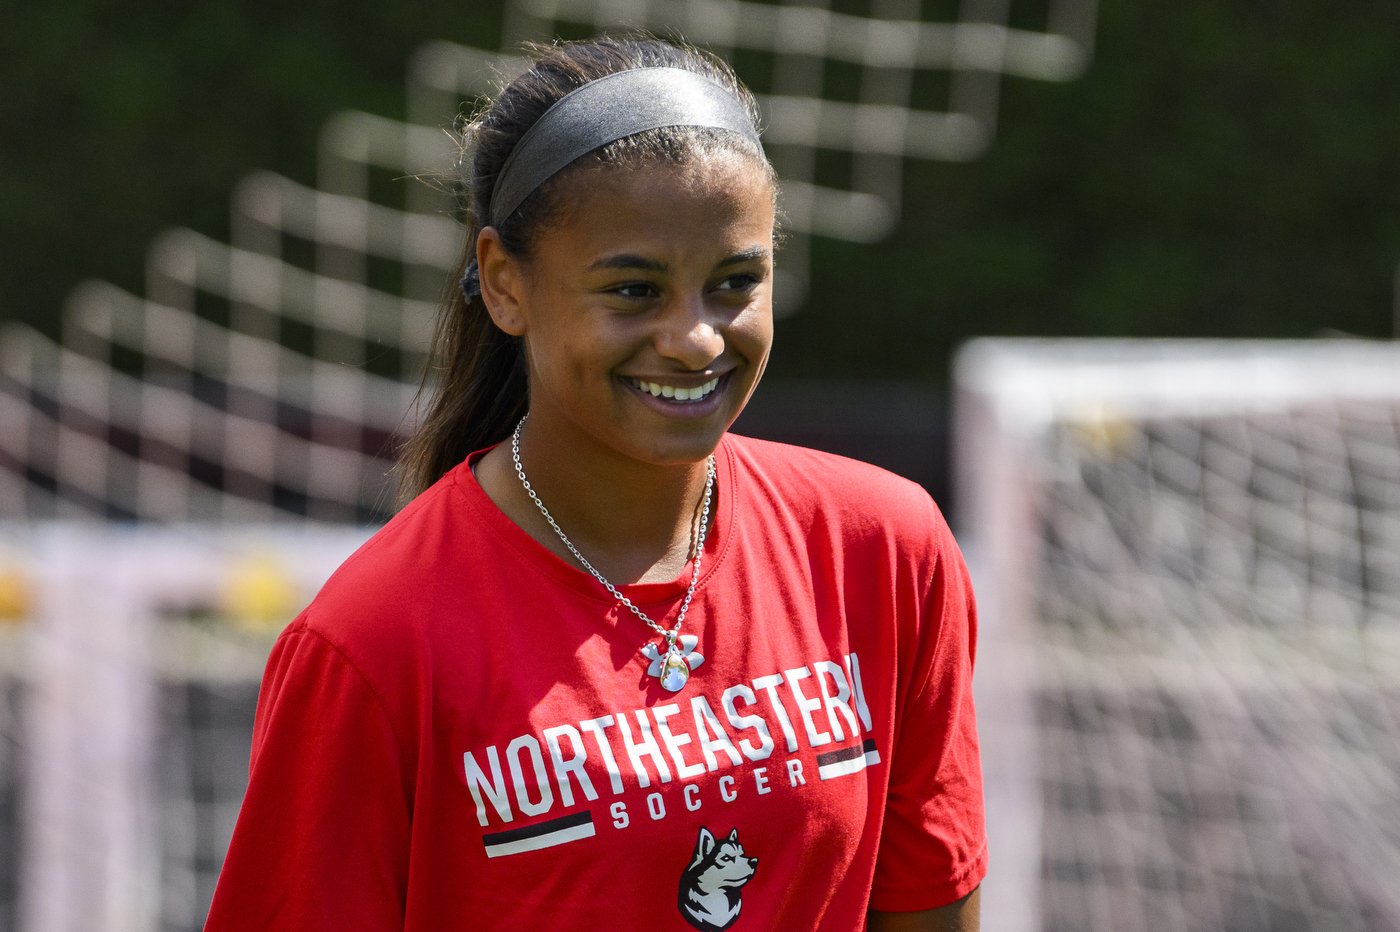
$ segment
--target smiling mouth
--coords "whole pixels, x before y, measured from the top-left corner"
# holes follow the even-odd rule
[[[641,380],[628,377],[627,382],[639,390],[675,403],[688,404],[696,403],[704,399],[716,388],[720,381],[719,376],[699,386],[692,388],[674,386]]]

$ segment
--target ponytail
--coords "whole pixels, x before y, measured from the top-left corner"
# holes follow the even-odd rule
[[[528,408],[528,386],[521,339],[503,332],[494,324],[479,293],[468,299],[454,279],[443,298],[428,369],[419,391],[420,402],[425,397],[433,373],[441,373],[429,411],[408,443],[399,464],[401,499],[407,499],[425,489],[476,450],[493,445],[507,437]]]

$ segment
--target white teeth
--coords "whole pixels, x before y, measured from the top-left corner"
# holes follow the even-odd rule
[[[701,400],[713,391],[717,386],[720,378],[715,378],[700,386],[693,388],[678,387],[633,379],[632,383],[640,390],[648,392],[654,396],[670,398],[683,402],[691,402]]]

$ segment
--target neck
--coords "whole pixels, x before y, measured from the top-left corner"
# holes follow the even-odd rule
[[[707,477],[707,462],[657,465],[631,458],[578,430],[572,423],[549,423],[533,414],[520,435],[520,460],[532,487],[576,548],[614,585],[671,581],[681,573],[690,557],[690,548]],[[541,544],[573,566],[578,564],[518,480],[508,438],[477,463],[476,475],[484,491],[508,517]],[[711,525],[716,518],[718,488],[711,503]]]

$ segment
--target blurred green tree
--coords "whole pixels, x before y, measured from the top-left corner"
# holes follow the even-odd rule
[[[950,347],[976,334],[1306,336],[1325,328],[1373,337],[1391,336],[1393,275],[1400,248],[1400,8],[1377,0],[1340,7],[1315,0],[1234,3],[1102,0],[1095,62],[1084,77],[1068,86],[1006,78],[998,137],[984,158],[969,164],[907,163],[903,224],[891,240],[872,246],[817,240],[811,302],[802,314],[782,324],[772,372],[786,376],[944,379]],[[265,167],[313,183],[317,132],[329,114],[346,107],[402,118],[404,62],[418,43],[440,38],[492,48],[500,35],[500,4],[324,2],[285,5],[247,0],[123,5],[90,0],[30,5],[4,0],[0,64],[0,318],[23,319],[54,333],[64,293],[82,278],[101,277],[140,292],[146,243],[165,225],[182,224],[224,238],[230,189],[247,171]]]

